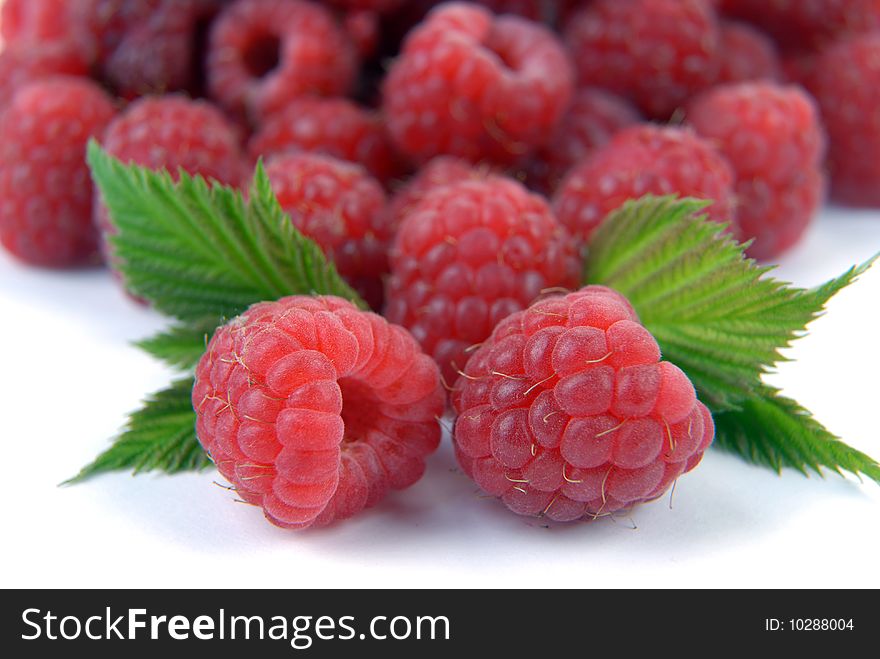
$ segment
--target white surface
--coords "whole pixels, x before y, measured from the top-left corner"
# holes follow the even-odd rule
[[[128,344],[163,327],[164,319],[125,300],[106,272],[56,273],[26,269],[0,254],[0,374],[0,410],[5,500],[0,513],[4,539],[0,546],[0,587],[136,587],[517,586],[578,587],[659,586],[683,587],[880,586],[877,548],[880,537],[880,486],[830,475],[824,480],[787,471],[782,477],[713,450],[697,470],[678,481],[671,510],[668,499],[637,509],[630,519],[549,528],[511,514],[497,502],[479,497],[469,479],[455,471],[448,441],[430,461],[426,477],[412,489],[394,495],[376,509],[329,529],[297,533],[270,527],[257,508],[232,502],[235,495],[212,484],[215,474],[166,476],[114,474],[72,487],[56,486],[102,450],[143,394],[165,385],[170,373]],[[789,354],[793,359],[771,378],[854,446],[879,457],[877,396],[880,266],[831,302],[830,311]],[[880,251],[880,215],[827,211],[804,244],[787,258],[778,275],[802,285],[813,285]]]

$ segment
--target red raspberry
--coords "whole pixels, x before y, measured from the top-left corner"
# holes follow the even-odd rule
[[[521,515],[542,516],[557,521],[596,519],[662,496],[680,475],[696,467],[714,436],[713,420],[707,408],[696,399],[694,388],[684,372],[669,362],[660,362],[660,350],[653,336],[641,325],[627,300],[608,288],[592,286],[572,294],[546,299],[507,318],[471,357],[453,392],[453,402],[458,415],[454,431],[455,452],[464,471],[488,494],[501,498],[508,508]]]
[[[201,53],[199,41],[206,26],[223,4],[223,0],[164,0],[143,21],[129,27],[107,58],[103,70],[108,82],[122,95],[128,97],[179,90],[196,90],[200,82],[199,75]]]
[[[390,133],[401,151],[420,164],[439,154],[455,155],[476,162],[484,160],[504,164],[518,160],[544,141],[563,116],[573,90],[573,69],[565,49],[554,34],[542,26],[518,17],[507,15],[497,17],[481,7],[460,3],[449,3],[436,8],[407,38],[401,54],[390,69],[383,86],[383,102]]]
[[[291,150],[299,150],[320,153],[363,165],[370,173],[384,183],[389,182],[400,170],[382,120],[377,113],[359,107],[347,99],[337,98],[302,98],[294,101],[283,110],[268,117],[249,143],[249,152],[254,159],[261,155],[268,156]]]
[[[57,75],[84,76],[88,75],[88,65],[77,50],[61,44],[33,45],[24,44],[7,47],[0,49],[0,107],[11,101],[16,91],[24,85],[30,82]]]
[[[579,81],[582,86],[601,86],[633,99],[645,113],[653,117],[666,119],[692,95],[712,84],[717,76],[719,64],[719,25],[712,8],[703,0],[598,0],[573,16],[566,26],[565,35],[579,69]]]
[[[258,304],[217,331],[197,367],[193,398],[199,440],[225,478],[232,484],[240,498],[262,508],[269,521],[281,527],[303,528],[345,519],[380,501],[392,489],[403,489],[415,483],[424,474],[424,458],[435,450],[441,437],[437,417],[443,412],[444,396],[435,364],[420,349],[409,333],[372,313],[362,312],[341,298],[296,296]]]
[[[568,171],[591,154],[597,148],[604,145],[620,130],[640,122],[641,118],[639,111],[628,101],[608,91],[597,88],[584,88],[577,92],[569,110],[548,144],[539,149],[527,167],[527,179],[530,185],[543,192],[550,193],[555,190]]]
[[[100,135],[115,113],[113,101],[96,85],[84,79],[57,77],[34,82],[20,89],[12,101],[0,114],[0,241],[13,255],[30,264],[53,267],[80,265],[97,259],[97,235],[92,222],[92,188],[85,158],[86,144],[91,137]]]
[[[326,8],[298,0],[237,0],[220,14],[211,29],[207,64],[208,84],[211,95],[232,111],[258,119],[278,110],[297,97],[310,94],[325,95],[341,95],[349,89],[355,76],[357,62],[354,48]]]
[[[348,10],[369,11],[381,13],[389,13],[394,11],[401,7],[405,2],[405,0],[326,0],[326,4]]]
[[[880,35],[875,34],[843,42],[830,49],[817,59],[815,70],[806,82],[820,105],[823,120],[830,136],[829,166],[832,179],[832,193],[837,200],[851,205],[880,207]]]
[[[133,163],[156,170],[167,169],[175,178],[180,168],[191,174],[199,174],[207,179],[230,185],[239,185],[244,175],[244,159],[235,127],[214,107],[207,102],[188,99],[180,94],[161,97],[145,97],[133,103],[109,125],[102,139],[102,143],[107,152],[125,163]],[[99,201],[95,206],[95,222],[103,233],[105,255],[112,266],[114,260],[106,239],[114,230],[105,205]]]
[[[397,229],[405,216],[420,203],[429,194],[435,190],[450,184],[470,180],[484,180],[490,172],[489,168],[477,167],[467,161],[450,156],[438,156],[421,167],[416,174],[395,192],[388,205],[386,213],[389,217],[393,232],[396,233]]]
[[[381,308],[382,300],[383,277],[389,272],[387,253],[392,236],[385,221],[384,208],[386,199],[382,187],[359,166],[322,155],[306,153],[291,153],[274,157],[267,165],[267,173],[279,202],[299,230],[316,241],[334,262],[340,274],[348,280],[375,309]]]
[[[623,130],[585,161],[571,170],[555,194],[553,204],[557,217],[576,236],[587,243],[606,216],[629,199],[651,194],[661,195],[672,194],[715,200],[706,212],[713,219],[724,222],[735,220],[734,191],[734,175],[730,165],[712,144],[686,129],[675,127],[664,127],[646,124]]]
[[[717,83],[741,82],[753,80],[765,80],[778,81],[782,79],[782,67],[780,58],[773,42],[769,37],[747,24],[731,21],[724,21],[721,26],[721,64]]]
[[[719,86],[695,100],[689,109],[688,120],[700,135],[716,144],[731,162],[737,179],[738,215],[742,237],[755,240],[748,253],[755,258],[766,259],[775,257],[796,243],[806,230],[822,200],[824,185],[820,167],[825,149],[825,139],[814,101],[798,87],[780,85],[768,82],[755,82]]]
[[[83,0],[5,0],[0,3],[0,41],[5,42],[6,47],[60,47],[76,53],[76,57],[86,65],[90,64],[94,56],[94,43],[83,16],[84,10]]]
[[[788,51],[808,50],[818,48],[846,35],[867,33],[880,28],[880,0],[771,0],[722,0],[722,9],[730,15],[754,23],[769,33]]]
[[[546,289],[553,287],[571,287],[577,284],[580,267],[574,246],[541,197],[531,194],[519,183],[499,176],[489,176],[482,180],[468,180],[435,189],[405,216],[399,228],[391,254],[392,275],[387,286],[387,317],[411,330],[426,352],[435,358],[449,383],[466,361],[467,348],[487,338],[496,324],[510,314],[524,308]]]
[[[175,0],[79,0],[83,8],[78,10],[84,15],[84,21],[97,46],[97,61],[102,64],[128,33],[147,23],[151,15],[163,2]]]

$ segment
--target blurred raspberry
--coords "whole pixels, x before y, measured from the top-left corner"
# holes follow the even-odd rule
[[[39,45],[10,45],[0,50],[0,108],[11,101],[16,91],[24,85],[30,82],[57,75],[84,76],[88,75],[88,65],[76,48],[72,49],[64,45],[55,44]]]
[[[753,80],[764,80],[779,81],[783,78],[780,58],[773,42],[769,37],[746,24],[732,21],[724,21],[721,26],[721,64],[717,83],[741,82]]]
[[[806,78],[809,88],[818,101],[824,122],[830,138],[830,149],[828,163],[832,180],[832,194],[836,200],[856,206],[880,207],[880,35],[875,34],[839,43],[816,59],[814,72]]]
[[[382,500],[390,490],[407,488],[419,480],[425,469],[424,459],[435,450],[441,437],[437,418],[443,411],[444,397],[436,367],[406,331],[339,298],[295,296],[258,304],[217,331],[197,367],[192,399],[197,415],[197,434],[203,447],[242,500],[262,507],[269,522],[288,529],[325,525],[354,515]]]
[[[323,7],[299,0],[237,0],[223,10],[211,28],[207,68],[209,93],[230,111],[258,120],[280,109],[298,97],[311,94],[330,96],[344,94],[351,86],[356,73],[357,59],[354,47],[331,13]]]
[[[398,148],[415,162],[422,163],[434,156],[444,154],[459,156],[475,162],[486,161],[504,164],[519,160],[547,139],[548,134],[557,126],[567,107],[573,90],[571,62],[560,41],[549,29],[522,18],[506,15],[497,17],[480,7],[463,3],[448,3],[437,8],[409,34],[400,55],[392,65],[383,85],[383,105],[390,132]]]
[[[244,175],[244,159],[235,127],[213,106],[204,101],[188,99],[180,94],[160,97],[144,97],[132,103],[108,127],[101,141],[107,152],[125,163],[132,163],[155,170],[166,169],[175,178],[180,168],[193,175],[198,174],[207,179],[234,186],[241,182]],[[95,222],[104,235],[104,250],[112,267],[114,261],[107,238],[114,230],[105,205],[99,201],[95,206]]]
[[[880,29],[880,0],[771,0],[721,0],[722,10],[729,15],[751,22],[770,34],[787,51],[800,51],[817,49],[847,35],[868,33]]]
[[[389,319],[410,329],[425,351],[436,359],[449,383],[465,362],[469,347],[487,338],[495,325],[510,314],[524,308],[547,288],[576,286],[579,276],[580,264],[571,240],[541,197],[531,194],[517,182],[497,176],[488,176],[481,180],[467,180],[436,188],[405,215],[399,228],[391,254],[392,275],[388,283],[386,314]]]
[[[163,0],[143,21],[128,27],[117,44],[107,56],[103,70],[106,79],[120,94],[127,97],[181,90],[197,91],[201,84],[202,52],[203,42],[208,23],[224,4],[224,0]]]
[[[630,198],[639,198],[648,194],[663,195],[673,194],[715,200],[705,212],[713,219],[723,222],[734,221],[736,212],[734,201],[734,174],[728,161],[710,142],[699,137],[690,129],[646,125],[630,127],[618,133],[611,141],[569,172],[554,196],[553,206],[559,220],[579,239],[588,242],[594,232],[609,214]]]
[[[379,114],[360,107],[345,98],[302,98],[293,101],[282,110],[267,117],[249,143],[249,152],[254,159],[261,155],[268,156],[293,150],[321,153],[352,162],[360,163],[374,176],[386,184],[401,171]]]
[[[712,8],[703,0],[597,0],[571,17],[566,26],[565,36],[578,68],[580,86],[603,87],[634,100],[647,115],[666,120],[693,94],[711,85],[717,77],[720,63],[720,33],[718,21]]]
[[[456,455],[464,471],[488,494],[499,498],[515,513],[563,522],[609,516],[662,496],[680,476],[694,468],[715,436],[711,413],[698,401],[689,378],[673,364],[660,361],[660,350],[653,336],[641,325],[627,300],[610,289],[592,286],[570,295],[550,297],[508,317],[473,354],[454,388],[453,403],[458,414],[454,432]]]
[[[0,241],[13,255],[30,264],[51,267],[70,267],[98,261],[97,233],[92,223],[92,187],[85,159],[87,141],[102,132],[115,113],[113,101],[96,85],[85,79],[57,77],[30,83],[19,90],[10,104],[0,112]]]
[[[597,88],[583,88],[576,93],[572,104],[560,125],[549,142],[537,150],[526,169],[527,181],[530,186],[544,193],[553,193],[567,172],[591,154],[595,149],[604,145],[619,131],[641,121],[640,113],[630,102],[610,92]]]
[[[715,143],[728,158],[735,171],[740,225],[742,238],[755,240],[748,253],[755,258],[772,259],[794,245],[807,229],[823,199],[825,186],[820,167],[825,151],[825,135],[820,123],[815,102],[798,87],[763,82],[720,85],[695,100],[688,111],[688,121],[700,135]]]
[[[382,187],[359,166],[322,155],[305,153],[288,153],[270,159],[266,170],[279,202],[299,230],[316,241],[335,264],[340,274],[348,280],[374,309],[382,309],[383,279],[389,272],[387,254],[392,237],[383,213],[386,199]]]

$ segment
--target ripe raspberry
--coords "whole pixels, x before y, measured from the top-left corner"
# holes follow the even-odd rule
[[[167,169],[174,177],[181,168],[191,174],[199,174],[207,179],[230,185],[238,185],[244,176],[244,159],[235,127],[213,106],[203,101],[191,100],[179,94],[160,97],[145,97],[134,102],[109,125],[101,141],[108,153],[126,163],[133,163],[156,170]],[[110,252],[107,238],[114,230],[105,206],[99,199],[95,206],[95,222],[103,234],[105,255],[112,266],[114,258]]]
[[[596,519],[662,496],[680,475],[696,467],[714,436],[713,420],[707,408],[696,399],[694,388],[685,374],[671,363],[660,361],[660,350],[653,336],[641,325],[627,300],[608,288],[591,286],[569,295],[551,297],[507,318],[472,356],[452,395],[458,416],[454,431],[455,452],[464,471],[488,494],[500,497],[508,508],[521,515],[543,516],[555,521]]]
[[[825,139],[814,101],[797,86],[783,86],[768,82],[754,82],[719,86],[695,100],[688,111],[688,121],[700,135],[716,144],[732,164],[737,179],[738,215],[742,237],[755,240],[748,253],[755,258],[766,259],[775,257],[796,243],[806,230],[822,200],[824,185],[820,167],[825,149]]]
[[[416,174],[394,193],[387,207],[386,214],[389,218],[394,234],[407,214],[416,207],[426,196],[435,190],[450,184],[470,180],[485,180],[491,171],[487,168],[477,167],[464,160],[449,156],[438,156],[421,167]]]
[[[712,84],[717,76],[719,64],[720,32],[714,10],[703,0],[598,0],[573,16],[566,26],[565,35],[578,67],[580,85],[604,87],[634,100],[647,115],[665,120],[692,95]]]
[[[561,120],[573,90],[573,68],[562,44],[547,28],[518,17],[507,15],[497,17],[480,7],[463,3],[448,3],[437,8],[407,37],[401,54],[391,67],[383,85],[383,105],[391,135],[400,150],[419,164],[439,154],[455,155],[476,162],[484,160],[501,164],[514,163],[542,143]]]
[[[847,35],[862,34],[877,30],[880,26],[880,0],[774,0],[770,2],[763,0],[722,0],[722,8],[727,14],[755,24],[770,34],[788,51],[799,51],[819,48]]]
[[[207,64],[208,84],[211,95],[231,111],[258,119],[278,110],[297,97],[312,94],[333,96],[344,94],[352,85],[357,63],[354,48],[329,12],[323,7],[298,0],[237,0],[220,14],[211,29]]]
[[[108,82],[123,96],[129,97],[180,90],[198,90],[201,54],[199,40],[208,23],[220,9],[224,0],[164,0],[143,21],[129,27],[107,58],[103,70]]]
[[[294,150],[320,153],[363,165],[373,176],[386,183],[401,171],[381,119],[378,114],[359,107],[350,101],[342,98],[301,98],[294,101],[281,111],[268,117],[249,143],[249,152],[254,159],[261,155],[268,156]]]
[[[829,166],[832,179],[832,194],[838,201],[858,206],[880,206],[880,112],[880,36],[874,34],[840,43],[817,58],[815,70],[806,83],[817,100],[830,138]]]
[[[399,228],[391,254],[392,275],[388,282],[386,314],[389,319],[410,329],[425,351],[436,359],[449,383],[466,361],[468,347],[487,338],[495,325],[509,314],[524,308],[547,288],[576,286],[580,267],[574,246],[541,197],[531,194],[516,181],[489,175],[483,180],[468,180],[435,189],[405,216]]]
[[[553,206],[558,218],[576,237],[587,242],[609,213],[621,206],[626,200],[650,194],[664,195],[676,193],[680,195],[715,200],[705,212],[713,219],[724,222],[735,220],[734,189],[734,175],[730,165],[712,144],[687,129],[646,125],[630,127],[618,133],[611,141],[569,172],[554,196]]]
[[[542,192],[553,193],[568,171],[587,157],[597,148],[604,145],[620,130],[640,122],[640,113],[630,102],[608,91],[597,88],[584,88],[577,92],[567,114],[549,142],[538,150],[526,168],[527,180],[530,186]]]
[[[382,306],[383,278],[389,271],[387,255],[388,248],[393,236],[389,230],[383,213],[386,199],[382,187],[359,166],[322,155],[306,153],[288,153],[270,159],[266,170],[279,202],[299,230],[316,241],[335,264],[340,274],[348,280],[376,310]]]
[[[12,100],[16,91],[27,83],[56,75],[84,76],[88,75],[88,66],[76,49],[72,50],[65,45],[49,44],[47,45],[17,45],[3,48],[0,52],[0,109]]]
[[[93,83],[80,78],[58,77],[34,82],[21,88],[0,115],[0,242],[14,255],[27,263],[51,267],[73,266],[95,261],[97,254],[97,234],[91,220],[92,208],[92,189],[84,150],[89,139],[100,134],[116,112],[112,100]]]
[[[295,296],[258,304],[217,331],[197,367],[193,397],[199,441],[244,501],[261,506],[268,520],[281,527],[306,528],[348,518],[379,502],[392,489],[402,489],[417,482],[425,470],[424,458],[435,450],[441,437],[437,417],[443,412],[444,398],[436,366],[421,350],[408,332],[374,314],[360,311],[341,298]]]
[[[350,10],[369,11],[381,13],[389,13],[395,11],[402,6],[406,0],[327,0],[326,4],[338,7],[342,9]]]
[[[721,63],[717,83],[741,82],[753,80],[765,80],[778,81],[782,79],[782,64],[774,44],[770,38],[747,24],[731,21],[724,21],[721,25]]]
[[[0,5],[0,35],[6,47],[59,47],[71,52],[88,67],[94,56],[94,41],[83,18],[83,10],[82,0],[4,0]]]
[[[99,64],[103,64],[128,33],[149,22],[151,14],[158,9],[163,2],[175,0],[78,0],[81,4],[78,10],[89,31],[96,43],[97,51],[96,56]]]

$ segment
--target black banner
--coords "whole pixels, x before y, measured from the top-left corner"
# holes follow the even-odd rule
[[[61,652],[84,651],[91,657],[115,657],[130,648],[162,651],[163,657],[191,657],[193,652],[211,653],[205,656],[307,657],[342,656],[367,651],[389,656],[431,656],[465,650],[542,657],[564,652],[608,652],[609,644],[630,656],[630,652],[691,654],[742,649],[840,651],[876,646],[880,633],[875,591],[584,591],[514,590],[506,591],[422,591],[313,590],[291,591],[222,590],[210,591],[8,591],[3,591],[0,624],[4,655],[17,657],[34,650],[41,656],[62,656]]]

